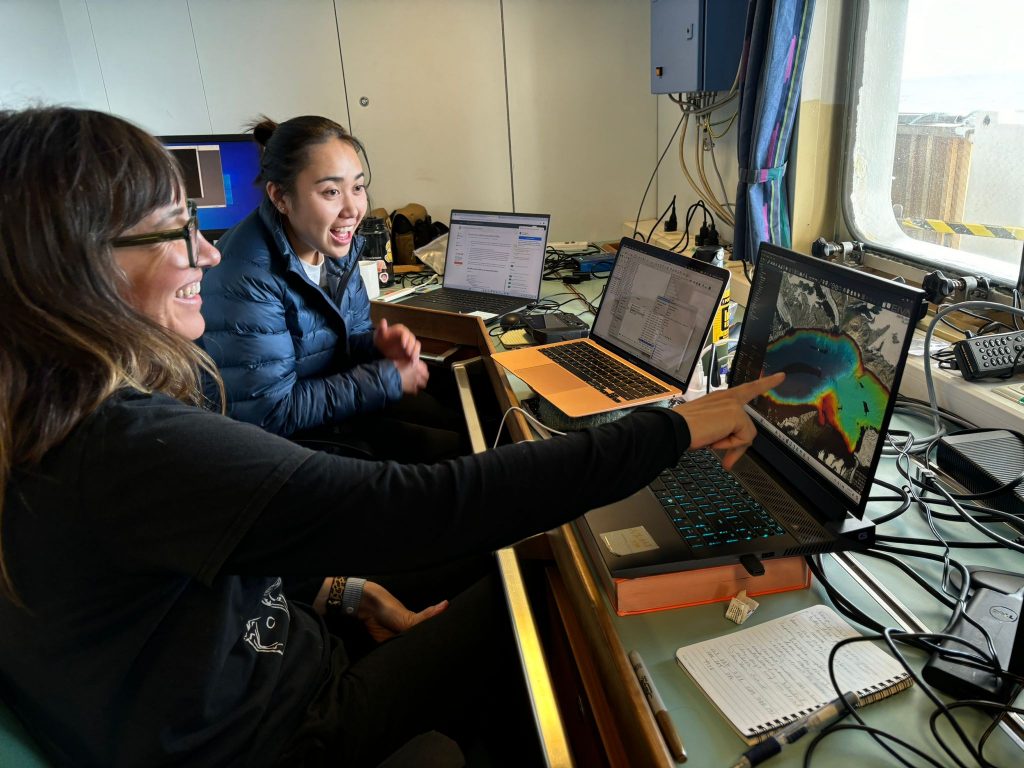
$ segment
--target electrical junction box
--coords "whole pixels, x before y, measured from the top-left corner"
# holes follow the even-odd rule
[[[735,80],[741,56],[746,23],[748,0],[651,0],[651,92],[655,94],[729,91]]]

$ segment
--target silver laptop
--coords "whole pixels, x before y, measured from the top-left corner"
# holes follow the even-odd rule
[[[695,370],[730,277],[729,271],[656,246],[624,237],[620,243],[609,280],[589,338],[494,353],[491,359],[528,384],[536,393],[568,416],[576,418],[664,400],[681,394]]]
[[[417,290],[391,303],[463,314],[472,314],[482,317],[488,323],[496,321],[501,315],[522,309],[540,298],[550,215],[453,210],[450,221],[442,286]]]
[[[690,452],[646,488],[623,501],[587,513],[577,524],[591,555],[605,564],[613,576],[624,578],[740,562],[756,576],[764,559],[867,547],[874,542],[874,525],[862,518],[888,427],[913,331],[925,305],[922,290],[763,243],[729,377],[731,386],[782,370],[788,375],[781,386],[745,406],[758,431],[752,446],[728,474],[710,450]]]

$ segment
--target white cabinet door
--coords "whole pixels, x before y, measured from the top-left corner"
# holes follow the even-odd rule
[[[411,202],[423,203],[433,218],[447,221],[451,208],[510,210],[512,204],[502,42],[501,9],[498,0],[340,0],[336,3],[352,130],[367,146],[372,172],[371,196],[373,205],[391,210]]]
[[[624,219],[635,217],[643,191],[656,163],[657,101],[650,93],[649,74],[650,2],[633,0],[516,0],[504,3],[511,141],[516,206],[518,210],[551,212],[551,240],[618,239]],[[656,190],[652,187],[645,204],[645,217],[654,210]]]
[[[344,84],[333,2],[329,0],[305,0],[285,3],[278,0],[222,0],[190,4],[191,16],[205,89],[203,94],[209,111],[211,128],[214,133],[238,133],[262,113],[279,122],[300,115],[312,114],[327,116],[347,126]]]
[[[88,0],[87,7],[101,73],[111,112],[129,118],[155,134],[209,133],[212,129],[209,117],[187,0],[165,0],[161,2],[131,2],[127,0]]]
[[[60,103],[77,104],[82,101],[76,78],[71,53],[65,33],[60,4],[57,0],[13,1],[0,2],[0,108],[21,108],[42,103]]]

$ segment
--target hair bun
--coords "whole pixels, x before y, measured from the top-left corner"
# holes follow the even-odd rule
[[[278,125],[276,122],[262,114],[261,119],[251,124],[254,139],[261,147],[265,147],[276,129]]]

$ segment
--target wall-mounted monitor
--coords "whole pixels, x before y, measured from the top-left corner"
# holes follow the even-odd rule
[[[231,227],[257,208],[263,198],[263,187],[254,183],[259,174],[259,148],[250,134],[203,135],[158,137],[161,142],[178,161],[184,172],[186,195],[197,202],[200,228],[208,239],[215,240]]]

